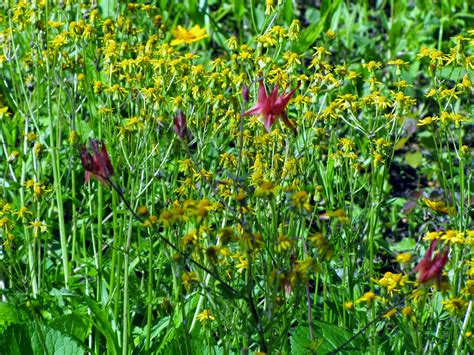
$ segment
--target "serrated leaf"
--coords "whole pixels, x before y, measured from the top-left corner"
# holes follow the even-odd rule
[[[63,333],[58,330],[49,327],[41,324],[37,324],[34,326],[30,327],[31,343],[34,354],[44,354],[44,353],[56,355],[82,355],[85,351],[74,339]]]
[[[90,331],[92,324],[91,320],[87,317],[82,315],[71,313],[73,314],[67,314],[55,319],[49,323],[50,327],[59,331],[73,338],[80,343],[84,342]]]
[[[422,160],[422,156],[421,152],[417,151],[415,152],[409,152],[405,154],[405,162],[411,167],[415,169],[420,165]]]
[[[292,353],[296,354],[300,354],[307,353],[311,346],[311,341],[309,335],[309,327],[299,326],[295,330],[291,336],[290,341]]]
[[[331,352],[340,347],[348,341],[354,334],[344,329],[337,326],[320,321],[315,321],[314,324],[315,332],[319,339],[323,339],[324,341],[318,349],[318,354],[322,354],[327,352]],[[350,353],[351,349],[353,351],[356,349],[365,349],[366,343],[363,334],[360,334],[359,336],[351,340],[351,342],[344,347],[343,351]]]

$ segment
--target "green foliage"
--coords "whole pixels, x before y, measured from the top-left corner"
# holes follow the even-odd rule
[[[118,2],[114,1],[46,3],[10,0],[0,5],[0,283],[0,350],[2,354],[59,353],[207,354],[250,353],[411,353],[472,352],[472,297],[474,293],[473,166],[473,5],[465,1],[318,1],[225,1],[207,0]]]

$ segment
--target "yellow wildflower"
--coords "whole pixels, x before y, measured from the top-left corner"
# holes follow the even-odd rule
[[[449,230],[444,233],[443,234],[440,239],[444,241],[448,244],[464,244],[465,240],[464,235],[464,233],[456,230]]]
[[[456,212],[455,211],[454,207],[452,207],[446,206],[445,202],[441,200],[431,200],[427,198],[423,197],[423,200],[428,207],[433,211],[447,214],[452,215]]]
[[[40,232],[44,234],[47,230],[47,226],[48,227],[44,222],[36,220],[37,221],[30,222],[30,228],[33,228],[33,233],[34,237],[37,237]]]
[[[184,286],[187,289],[185,290],[189,290],[192,284],[199,281],[199,278],[196,272],[184,272],[181,278]]]
[[[277,250],[280,252],[285,251],[291,248],[292,244],[292,240],[286,236],[279,236],[277,244]]]
[[[402,309],[401,313],[405,316],[407,317],[408,316],[412,314],[413,310],[414,309],[410,306],[406,306]]]
[[[408,275],[399,274],[395,274],[391,272],[386,272],[383,277],[379,280],[376,280],[375,282],[386,289],[388,294],[392,296],[394,292],[396,292],[400,291],[400,288],[404,286],[408,279]]]
[[[389,319],[394,316],[396,312],[396,308],[393,308],[391,309],[385,313],[382,317],[386,319]]]
[[[412,256],[410,253],[401,253],[396,256],[396,261],[401,264],[405,264],[409,262],[411,260]]]
[[[206,29],[202,28],[198,25],[193,26],[190,30],[186,30],[183,26],[178,25],[172,32],[175,39],[171,41],[171,46],[175,46],[183,44],[188,44],[196,42],[208,37],[206,33]]]
[[[450,313],[454,314],[455,315],[462,315],[464,312],[466,307],[467,301],[464,300],[460,298],[454,297],[444,301],[443,300],[443,305],[446,310]]]
[[[367,292],[361,297],[356,301],[356,303],[360,303],[364,302],[368,304],[369,305],[377,298],[376,294],[374,292],[368,291],[370,292]]]
[[[465,286],[462,290],[462,293],[467,296],[471,296],[474,295],[474,280],[467,280]]]
[[[198,314],[197,318],[203,325],[207,323],[209,321],[214,321],[215,319],[215,318],[210,311],[211,310],[205,309],[205,310]]]

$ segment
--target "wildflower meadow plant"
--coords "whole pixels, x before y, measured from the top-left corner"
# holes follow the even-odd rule
[[[0,294],[0,347],[2,353],[207,353],[472,353],[472,310],[474,290],[473,167],[473,33],[468,2],[407,3],[323,2],[314,6],[286,1],[247,2],[162,2],[64,1],[59,4],[10,0],[0,5]]]

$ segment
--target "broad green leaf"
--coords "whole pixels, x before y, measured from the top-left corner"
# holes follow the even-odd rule
[[[318,352],[321,351],[320,346],[323,342],[321,340],[311,341],[310,337],[309,328],[308,326],[298,326],[293,333],[290,338],[291,352],[294,354],[304,354],[313,353],[317,350]]]
[[[291,23],[293,19],[293,1],[291,0],[285,0],[284,2],[283,11],[286,23],[289,26]]]
[[[15,325],[11,325],[0,334],[0,353],[6,355],[12,355],[33,354],[33,350],[31,346],[31,341],[26,326],[18,324],[13,324]]]
[[[414,249],[416,245],[416,241],[412,238],[404,238],[403,240],[398,243],[397,243],[390,248],[392,249],[390,250],[399,252],[402,251],[412,250]]]
[[[114,14],[117,8],[117,0],[99,0],[99,7],[104,17],[112,17]]]
[[[87,317],[82,315],[71,313],[73,314],[67,314],[55,319],[49,323],[49,326],[54,329],[58,330],[62,333],[70,336],[79,342],[83,343],[90,331],[92,325],[91,320]]]
[[[60,331],[41,324],[37,324],[30,327],[31,343],[34,354],[42,354],[46,353],[52,355],[82,355],[85,351],[74,339],[60,332]]]
[[[19,315],[17,310],[16,307],[10,304],[1,302],[3,303],[0,303],[0,325],[4,325],[8,323],[18,323],[19,321]]]
[[[409,152],[405,154],[405,162],[411,167],[415,169],[420,165],[422,160],[422,156],[421,152],[417,151],[415,152]]]
[[[240,21],[243,17],[245,13],[245,11],[244,2],[240,0],[233,0],[233,9],[236,19]]]
[[[324,340],[318,349],[318,354],[322,354],[333,351],[338,348],[345,344],[354,334],[344,329],[337,326],[320,321],[315,321],[313,326],[316,334],[317,338]],[[364,335],[360,334],[359,336],[355,338],[341,350],[345,352],[350,353],[356,350],[363,349],[366,347]]]
[[[116,354],[122,353],[118,344],[117,334],[113,330],[111,325],[106,315],[102,310],[96,301],[95,301],[89,297],[83,296],[85,301],[89,307],[93,315],[93,325],[103,334],[106,339],[107,343],[107,347],[111,353]]]

